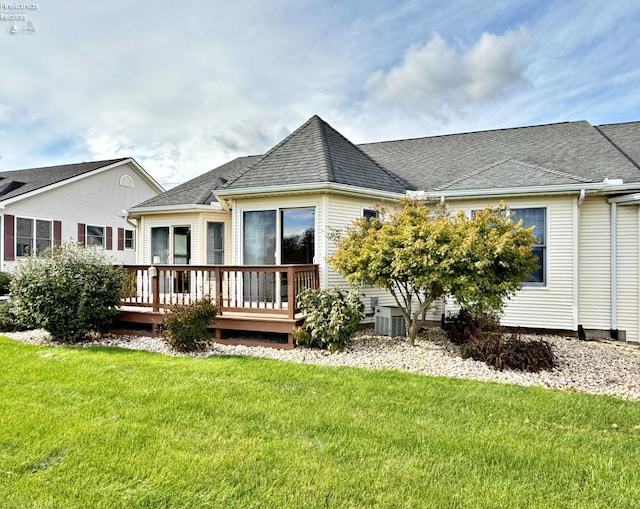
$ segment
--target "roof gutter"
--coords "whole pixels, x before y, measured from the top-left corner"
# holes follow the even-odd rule
[[[156,206],[134,207],[127,210],[129,217],[133,217],[136,218],[142,215],[149,215],[170,213],[191,212],[203,212],[222,211],[223,209],[222,204],[213,201],[210,205],[198,204],[184,204],[161,206]]]
[[[616,180],[605,181],[596,183],[567,184],[551,186],[533,186],[509,188],[497,188],[466,190],[446,191],[407,191],[406,195],[413,198],[429,201],[440,201],[448,199],[461,198],[469,199],[472,198],[482,198],[516,196],[526,196],[534,194],[552,195],[580,193],[583,200],[587,192],[594,193],[603,192],[607,194],[612,193],[621,192],[638,191],[640,188],[640,184],[636,183],[624,184]]]
[[[334,183],[326,183],[305,184],[298,184],[236,189],[220,189],[212,190],[212,193],[219,199],[230,198],[253,197],[265,195],[286,194],[306,194],[331,192],[353,196],[372,197],[395,200],[405,196],[404,193],[392,192],[342,184]]]

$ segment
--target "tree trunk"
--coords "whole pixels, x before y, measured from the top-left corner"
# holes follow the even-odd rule
[[[411,346],[415,346],[415,338],[416,340],[418,326],[417,325],[417,314],[415,314],[412,318],[408,325],[407,330],[407,338],[409,339],[409,343]]]

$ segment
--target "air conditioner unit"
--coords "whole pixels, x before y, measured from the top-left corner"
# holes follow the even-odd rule
[[[380,306],[375,308],[375,334],[394,337],[397,336],[406,336],[406,330],[405,321],[400,308],[389,306]]]

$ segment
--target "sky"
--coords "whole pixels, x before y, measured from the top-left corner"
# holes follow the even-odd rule
[[[517,0],[254,0],[110,1],[44,0],[28,3],[0,1],[0,171],[132,156],[158,183],[167,189],[240,156],[264,153],[316,113],[354,143],[360,143],[580,120],[596,125],[640,120],[640,3],[635,0]]]

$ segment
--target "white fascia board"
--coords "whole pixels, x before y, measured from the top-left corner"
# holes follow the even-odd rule
[[[184,204],[164,206],[135,207],[127,210],[129,217],[138,217],[144,215],[149,215],[182,212],[210,212],[225,211],[220,203],[212,203],[211,205],[197,204]]]
[[[617,192],[627,192],[640,189],[640,184],[636,183],[619,185],[612,185],[604,183],[586,183],[584,184],[572,184],[549,186],[537,186],[513,188],[498,188],[475,190],[445,191],[420,191],[414,192],[410,191],[406,192],[408,196],[430,201],[442,201],[443,199],[460,198],[490,198],[513,196],[544,195],[573,194],[584,190],[593,194],[598,193],[607,194]]]
[[[319,183],[315,184],[299,184],[284,186],[269,186],[252,188],[234,189],[230,190],[220,189],[212,191],[217,198],[237,198],[261,196],[272,196],[282,194],[306,194],[331,192],[353,196],[374,197],[395,200],[405,196],[403,193],[398,193],[359,187],[333,183]]]
[[[66,179],[60,181],[8,199],[4,200],[2,204],[6,205],[11,204],[63,186],[104,172],[122,165],[129,165],[154,188],[160,193],[164,192],[164,188],[158,183],[132,158],[127,158],[122,160],[100,168]]]

